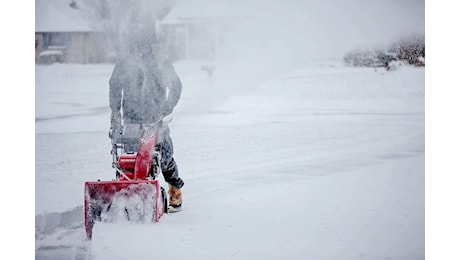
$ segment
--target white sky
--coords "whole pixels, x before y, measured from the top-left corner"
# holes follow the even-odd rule
[[[454,61],[458,59],[458,53],[452,52],[460,43],[450,32],[458,21],[456,5],[440,4],[434,1],[426,1],[426,37],[428,49],[427,60],[428,65],[426,76],[426,136],[427,158],[426,162],[427,182],[427,227],[426,231],[427,245],[427,258],[448,258],[457,254],[455,241],[451,235],[451,230],[458,232],[458,212],[453,206],[458,198],[457,179],[455,175],[458,171],[457,156],[451,147],[459,147],[458,134],[460,130],[454,120],[457,116],[458,106],[458,95],[448,95],[459,85]],[[32,7],[26,8],[19,2],[10,1],[3,10],[2,21],[2,28],[5,35],[15,35],[16,41],[4,41],[4,53],[7,57],[1,60],[10,70],[4,74],[5,85],[15,85],[12,89],[14,100],[23,101],[12,106],[19,109],[11,114],[11,103],[2,102],[2,117],[5,122],[15,122],[17,127],[4,127],[2,133],[12,139],[20,140],[19,145],[9,145],[9,149],[2,149],[2,157],[12,159],[5,170],[17,176],[17,168],[13,165],[22,165],[24,161],[23,156],[10,156],[14,154],[23,154],[34,142],[35,115],[31,112],[35,110],[34,69],[31,39],[25,36],[33,34],[34,12]],[[34,204],[30,198],[34,197],[34,179],[27,175],[22,181],[27,185],[29,192],[23,193],[20,202],[27,206],[18,209],[20,213],[13,216],[2,216],[2,223],[7,224],[8,244],[4,253],[9,255],[13,254],[19,258],[32,258],[35,252],[32,248],[35,243],[32,239],[34,226],[33,213]],[[4,198],[17,191],[16,185],[8,185],[1,191]],[[34,165],[30,163],[24,166],[24,172],[34,172]],[[7,201],[9,208],[17,208],[17,201]],[[17,35],[18,29],[28,34]],[[25,232],[30,240],[24,239]],[[29,250],[23,250],[24,244]],[[21,122],[17,122],[18,118],[22,118]],[[32,158],[28,154],[24,158]],[[448,195],[443,191],[449,191]]]

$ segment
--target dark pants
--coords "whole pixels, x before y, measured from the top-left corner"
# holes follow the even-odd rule
[[[166,182],[173,186],[177,188],[182,188],[184,184],[183,180],[179,177],[179,173],[177,165],[173,157],[173,144],[169,132],[163,134],[163,139],[158,145],[161,152],[161,167],[164,178]]]

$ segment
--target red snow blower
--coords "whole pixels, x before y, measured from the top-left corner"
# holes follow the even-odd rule
[[[134,221],[139,223],[151,223],[158,222],[161,216],[167,212],[167,198],[165,189],[161,187],[157,178],[161,171],[160,163],[161,159],[160,148],[157,141],[166,122],[162,119],[152,124],[126,124],[120,127],[112,127],[109,135],[112,140],[112,149],[113,161],[112,166],[116,171],[116,179],[109,181],[97,181],[85,182],[84,193],[84,216],[87,239],[91,241],[93,227],[97,221],[101,222],[112,223],[122,220]]]

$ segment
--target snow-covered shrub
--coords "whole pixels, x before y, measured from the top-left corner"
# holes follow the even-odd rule
[[[377,67],[385,67],[388,69],[394,68],[394,61],[400,61],[407,64],[418,66],[425,66],[425,45],[424,36],[416,36],[403,39],[392,44],[390,46],[386,51],[380,50],[355,50],[351,51],[344,56],[344,62],[348,65],[354,66]]]
[[[397,55],[397,59],[406,61],[410,64],[420,66],[424,66],[425,64],[424,60],[425,54],[425,43],[424,36],[416,36],[412,37],[409,37],[400,41],[395,44],[395,48]],[[423,63],[422,60],[420,60],[423,59]]]
[[[47,50],[40,52],[40,62],[46,64],[50,64],[54,63],[59,62],[59,63],[63,61],[63,52],[60,50],[54,50],[50,49],[52,50]]]

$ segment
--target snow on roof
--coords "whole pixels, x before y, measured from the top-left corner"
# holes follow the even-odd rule
[[[184,20],[193,19],[216,19],[251,16],[252,4],[251,0],[234,0],[230,1],[226,0],[179,0],[166,17],[162,20],[161,24],[178,24],[183,23]]]
[[[81,10],[70,7],[70,0],[35,0],[35,32],[87,32],[94,31],[90,25],[89,20],[85,19]]]

